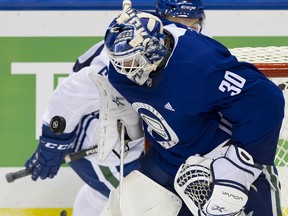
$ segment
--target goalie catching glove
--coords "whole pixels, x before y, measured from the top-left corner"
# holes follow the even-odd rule
[[[230,145],[227,150],[224,156],[213,159],[207,157],[195,156],[190,156],[185,163],[181,165],[176,175],[174,182],[175,189],[192,213],[196,216],[201,216],[206,215],[213,216],[217,215],[218,216],[239,216],[243,214],[243,210],[248,200],[248,192],[252,183],[256,180],[262,171],[262,170],[255,165],[250,154],[244,150],[233,145]]]

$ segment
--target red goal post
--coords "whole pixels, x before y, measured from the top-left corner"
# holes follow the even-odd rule
[[[286,102],[285,109],[285,115],[280,133],[275,161],[275,163],[278,169],[281,185],[281,203],[283,216],[288,216],[288,154],[288,46],[282,46],[278,47],[274,46],[270,46],[266,47],[250,47],[236,48],[230,49],[231,53],[236,56],[239,61],[243,61],[248,62],[253,64],[260,70],[280,88],[283,92],[284,97]]]

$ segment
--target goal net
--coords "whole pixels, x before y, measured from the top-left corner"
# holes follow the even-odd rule
[[[286,103],[285,108],[285,115],[284,119],[280,133],[280,137],[278,142],[277,153],[275,159],[275,163],[277,167],[279,172],[279,176],[281,184],[281,203],[283,216],[288,216],[288,150],[288,46],[284,46],[278,47],[271,46],[267,47],[258,47],[254,48],[250,47],[229,49],[231,53],[236,56],[239,61],[243,61],[252,63],[276,84],[283,92],[285,99]]]

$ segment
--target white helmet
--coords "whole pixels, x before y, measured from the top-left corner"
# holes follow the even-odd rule
[[[105,34],[105,44],[107,53],[116,71],[127,76],[131,80],[139,85],[143,85],[149,77],[149,74],[153,71],[155,71],[157,67],[164,58],[168,50],[164,43],[163,25],[159,18],[148,13],[138,12],[130,8],[124,12],[117,18],[113,20]]]

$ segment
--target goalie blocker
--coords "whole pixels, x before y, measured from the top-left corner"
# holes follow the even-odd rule
[[[104,161],[116,146],[121,146],[120,139],[119,127],[119,122],[124,124],[128,135],[131,140],[135,140],[143,137],[143,131],[140,123],[138,114],[127,101],[109,82],[107,78],[97,73],[92,69],[91,70],[88,76],[98,89],[99,91],[101,103],[100,104],[100,112],[99,116],[100,126],[98,140],[98,156],[100,161]]]

